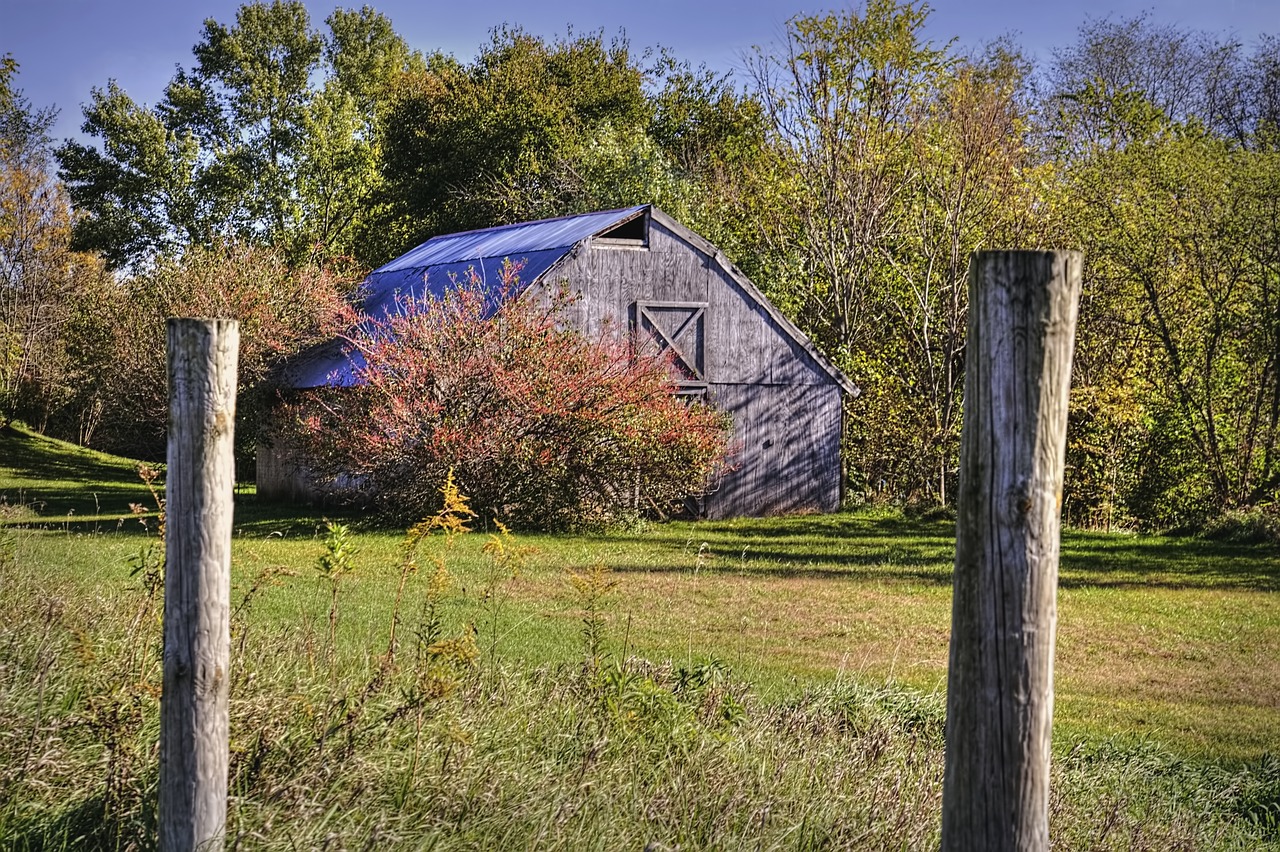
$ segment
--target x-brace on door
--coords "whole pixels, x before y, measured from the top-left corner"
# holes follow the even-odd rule
[[[679,394],[702,395],[706,393],[706,319],[707,303],[679,302],[648,302],[636,301],[633,323],[640,344],[651,341],[658,353],[669,352],[678,374]]]

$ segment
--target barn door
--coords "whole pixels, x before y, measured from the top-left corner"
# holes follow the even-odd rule
[[[669,353],[678,375],[678,394],[704,397],[707,387],[705,370],[706,360],[706,319],[707,303],[663,302],[645,302],[637,301],[634,308],[633,326],[639,343],[651,342],[657,353]]]

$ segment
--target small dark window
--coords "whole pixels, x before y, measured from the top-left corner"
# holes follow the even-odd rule
[[[649,220],[646,212],[640,212],[631,218],[595,236],[592,241],[595,245],[603,247],[642,248],[648,248],[648,226]]]
[[[688,382],[684,382],[677,386],[676,397],[686,402],[706,402],[708,389],[707,384],[697,384]]]

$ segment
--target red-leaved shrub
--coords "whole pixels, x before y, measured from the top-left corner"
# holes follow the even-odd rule
[[[420,518],[435,511],[448,470],[479,512],[518,527],[561,528],[610,523],[633,513],[664,512],[702,490],[726,466],[730,419],[706,404],[677,398],[670,362],[609,329],[595,340],[564,324],[563,311],[569,296],[517,295],[516,267],[508,265],[500,294],[484,291],[475,275],[441,297],[403,301],[396,315],[366,322],[349,335],[349,348],[364,357],[354,386],[310,390],[288,410],[293,437],[321,489],[370,505],[396,522]]]

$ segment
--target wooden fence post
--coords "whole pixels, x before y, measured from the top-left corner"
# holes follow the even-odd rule
[[[170,407],[166,488],[166,561],[164,591],[164,639],[160,745],[159,844],[162,852],[223,849],[228,765],[228,735],[230,564],[234,470],[233,436],[237,379],[238,326],[234,320],[169,319],[167,323]]]
[[[1047,850],[1049,770],[1060,519],[1069,387],[1082,264],[1079,252],[976,252],[969,265],[970,294],[950,658],[948,678],[942,850]]]

